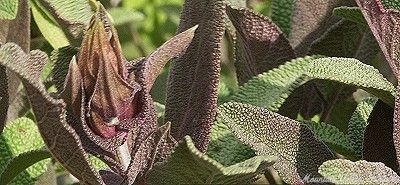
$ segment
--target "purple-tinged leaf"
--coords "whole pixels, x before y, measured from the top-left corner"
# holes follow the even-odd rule
[[[294,5],[293,15],[291,25],[291,31],[289,39],[291,44],[295,49],[296,54],[299,56],[303,56],[307,54],[312,43],[315,40],[324,34],[325,31],[332,25],[338,22],[341,19],[332,15],[333,9],[340,6],[349,6],[354,4],[352,0],[295,0]]]
[[[393,138],[394,146],[396,153],[397,163],[396,167],[398,167],[399,167],[400,163],[400,85],[398,85],[396,95],[394,111],[393,124]],[[398,168],[394,169],[398,171],[399,171]]]
[[[0,20],[0,45],[9,42],[14,42],[22,48],[24,52],[30,52],[30,13],[29,9],[28,0],[19,0],[17,5],[18,9],[15,19],[11,20]],[[21,95],[18,88],[21,82],[17,76],[11,72],[6,70],[5,66],[0,66],[0,87],[2,87],[0,91],[0,133],[1,133],[7,121],[11,121],[18,117],[18,113],[22,108],[20,103]]]
[[[227,11],[229,17],[237,31],[236,56],[236,67],[239,84],[242,84],[246,82],[256,75],[277,67],[285,62],[295,58],[295,54],[287,39],[285,37],[283,32],[270,20],[267,17],[257,14],[250,10],[244,8],[238,9],[228,6]]]
[[[396,153],[393,140],[393,108],[380,100],[378,100],[373,109],[368,119],[368,124],[365,129],[364,134],[363,148],[362,155],[363,159],[372,162],[381,162],[397,172],[398,166],[396,159]]]
[[[13,44],[5,44],[0,49],[0,62],[10,70],[18,74],[24,85],[34,113],[38,127],[46,145],[53,156],[55,158],[72,174],[84,183],[91,184],[104,184],[100,176],[91,165],[85,152],[78,136],[75,132],[66,122],[64,117],[65,111],[65,105],[62,100],[52,98],[46,91],[43,84],[40,81],[40,73],[47,59],[46,54],[39,51],[32,51],[29,56],[23,52],[19,47]],[[15,59],[11,61],[6,59],[7,57]]]
[[[225,6],[223,0],[187,0],[184,4],[181,20],[178,32],[186,30],[198,24],[198,27],[192,42],[186,51],[185,54],[172,62],[168,81],[165,120],[172,122],[171,129],[172,135],[176,140],[180,140],[186,135],[190,135],[201,152],[206,150],[208,143],[208,137],[215,114],[217,99],[217,88],[219,80],[222,34],[223,36],[225,23],[224,18],[224,12]]]
[[[398,58],[400,54],[400,36],[399,31],[400,17],[400,13],[398,10],[390,9],[385,9],[380,0],[356,0],[356,1],[369,25],[370,28],[378,43],[395,76],[399,79],[399,66],[400,64]]]
[[[311,130],[306,126],[296,121],[269,111],[263,108],[246,104],[236,103],[227,103],[219,106],[218,110],[217,119],[228,126],[232,131],[241,141],[250,146],[256,151],[257,155],[277,156],[279,158],[273,166],[281,176],[285,182],[292,184],[303,184],[303,178],[307,175],[311,177],[319,177],[318,168],[323,162],[333,159],[334,157],[329,148],[316,138]]]
[[[195,26],[175,36],[169,40],[161,46],[149,56],[145,60],[143,66],[142,72],[144,81],[141,83],[145,86],[143,88],[148,92],[150,91],[152,86],[154,82],[161,72],[164,66],[167,62],[175,57],[177,57],[185,51],[191,42],[194,36],[197,26]]]

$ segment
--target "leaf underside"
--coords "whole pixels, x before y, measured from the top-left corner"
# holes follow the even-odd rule
[[[256,151],[257,155],[271,155],[279,157],[273,166],[279,173],[284,181],[292,184],[303,183],[303,178],[307,175],[314,177],[318,177],[317,168],[324,162],[334,158],[328,147],[318,140],[307,126],[285,117],[262,108],[246,104],[236,103],[226,103],[218,107],[217,119],[228,126],[236,136],[244,143],[250,146]]]

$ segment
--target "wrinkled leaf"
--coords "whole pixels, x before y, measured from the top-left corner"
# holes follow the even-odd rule
[[[40,81],[40,73],[47,59],[46,54],[36,50],[31,52],[30,55],[25,54],[19,47],[14,44],[4,44],[0,49],[0,63],[12,71],[18,74],[24,85],[34,113],[38,127],[46,145],[54,157],[72,174],[83,182],[93,184],[104,184],[101,180],[99,175],[90,164],[88,158],[76,133],[65,121],[64,115],[65,113],[65,106],[62,100],[52,98],[46,91],[43,84]]]
[[[0,3],[0,19],[6,19],[11,20],[16,18],[18,9],[18,1],[14,0],[2,0]]]
[[[0,182],[7,184],[10,182],[17,176],[26,169],[31,166],[38,162],[51,157],[51,154],[46,150],[35,150],[31,151],[20,154],[9,161],[5,168],[0,174]]]
[[[228,6],[227,9],[228,16],[232,22],[237,31],[236,52],[236,64],[235,62],[239,84],[243,84],[252,78],[252,77],[277,67],[285,62],[296,57],[295,56],[294,52],[284,34],[272,21],[267,18],[248,9],[243,8],[237,9]]]
[[[223,165],[232,165],[238,163],[255,156],[254,150],[252,150],[249,146],[245,145],[230,131],[228,127],[219,121],[215,121],[212,127],[210,135],[210,141],[207,152],[208,156],[217,161]]]
[[[400,54],[400,48],[399,39],[400,37],[398,29],[399,29],[400,15],[399,11],[391,9],[385,9],[380,1],[381,0],[356,0],[356,1],[362,12],[367,22],[381,49],[393,72],[396,77],[399,75],[399,66],[400,64],[398,58]]]
[[[316,138],[317,138],[327,144],[332,150],[344,155],[350,155],[354,153],[354,151],[350,142],[349,138],[342,132],[339,129],[332,125],[324,123],[320,123],[309,121],[303,122],[308,125],[313,132]]]
[[[341,159],[336,159],[325,162],[319,167],[318,172],[325,178],[331,182],[337,184],[400,184],[400,178],[394,171],[387,167],[382,163],[364,161],[364,160],[353,162],[349,160]]]
[[[318,38],[332,25],[338,22],[341,19],[332,15],[332,11],[335,7],[342,6],[351,5],[354,3],[350,0],[298,0],[294,2],[294,7],[293,14],[291,22],[291,31],[289,39],[291,44],[295,49],[297,56],[303,56],[307,54],[310,46],[314,40]]]
[[[131,10],[120,7],[116,7],[114,8],[110,8],[108,11],[111,16],[113,20],[113,24],[116,26],[118,26],[129,23],[136,23],[143,20],[144,19],[144,15],[140,12],[139,11]]]
[[[293,184],[303,183],[303,178],[307,175],[314,177],[318,177],[317,169],[325,161],[335,158],[328,147],[318,140],[307,126],[285,117],[262,108],[250,105],[238,103],[227,103],[220,106],[218,110],[217,119],[228,126],[236,136],[244,143],[251,146],[255,150],[258,155],[271,155],[279,157],[277,162],[273,165],[285,182]]]
[[[400,1],[398,0],[380,0],[384,7],[390,9],[395,9],[400,10]]]
[[[22,153],[34,150],[38,150],[44,146],[43,139],[41,138],[36,125],[30,118],[22,117],[8,123],[4,131],[0,136],[0,174],[6,168],[9,161],[18,155]],[[28,168],[23,172],[19,174],[13,174],[18,176],[9,183],[13,185],[26,184],[33,184],[35,179],[45,171],[46,165],[50,160],[45,160],[34,165]]]
[[[334,15],[356,23],[367,25],[367,23],[363,16],[361,11],[360,8],[356,7],[349,7],[344,6],[340,7],[334,8],[333,13]]]
[[[376,98],[367,98],[362,101],[358,104],[356,109],[350,119],[348,125],[347,135],[350,140],[351,145],[358,157],[361,157],[363,145],[364,135],[365,130],[368,123],[368,118],[370,115],[377,100]]]
[[[364,134],[362,155],[363,159],[368,161],[375,162],[382,162],[387,166],[394,170],[398,170],[398,164],[396,158],[396,153],[394,144],[393,139],[393,113],[394,111],[392,107],[386,104],[380,100],[378,100],[369,116],[368,120],[368,124],[365,129]]]
[[[182,140],[178,146],[173,152],[166,162],[162,163],[156,164],[147,177],[147,182],[150,184],[223,184],[247,184],[253,181],[256,176],[260,173],[263,173],[266,168],[272,165],[276,159],[275,157],[261,156],[257,156],[241,163],[226,167],[204,154],[196,148],[192,140],[187,136]]]
[[[172,123],[171,131],[174,138],[179,140],[187,135],[191,136],[199,150],[205,152],[208,144],[208,137],[216,110],[218,85],[219,79],[222,36],[224,32],[224,12],[225,6],[223,0],[189,0],[185,2],[182,13],[182,17],[178,31],[181,32],[199,24],[192,42],[189,46],[184,55],[173,61],[170,68],[167,91],[165,120]]]
[[[272,13],[271,18],[272,19],[274,23],[276,23],[285,35],[288,36],[290,32],[290,26],[293,8],[294,4],[294,0],[273,0],[271,5],[271,9]]]

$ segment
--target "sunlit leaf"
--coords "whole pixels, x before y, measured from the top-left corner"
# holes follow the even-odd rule
[[[18,1],[14,0],[4,0],[0,2],[0,19],[6,19],[11,20],[16,18],[18,9]]]
[[[236,137],[246,144],[251,146],[255,150],[257,155],[270,155],[277,156],[278,160],[273,166],[278,172],[284,181],[291,184],[303,183],[303,178],[307,175],[314,177],[319,177],[317,170],[320,165],[325,161],[333,159],[333,155],[326,145],[319,141],[308,127],[296,121],[269,111],[263,108],[241,103],[227,103],[220,106],[218,110],[217,119],[228,126],[232,131]]]
[[[260,173],[263,173],[266,168],[272,165],[276,159],[275,157],[261,156],[257,156],[241,163],[226,167],[202,153],[195,146],[192,140],[187,136],[182,140],[178,146],[173,152],[166,162],[155,165],[148,175],[147,180],[149,184],[225,184],[247,184],[253,181],[256,176]]]
[[[327,180],[333,183],[338,184],[396,184],[400,183],[400,177],[394,171],[387,167],[382,163],[363,161],[365,160],[353,162],[349,160],[341,159],[336,159],[325,162],[319,167],[318,172]]]

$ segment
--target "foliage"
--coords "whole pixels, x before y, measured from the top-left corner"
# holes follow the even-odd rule
[[[100,0],[1,0],[0,5],[0,132],[0,184],[55,184],[55,178],[74,183],[67,173],[73,175],[80,183],[100,185],[127,184],[223,184],[274,183],[305,184],[319,182],[362,184],[399,183],[400,139],[400,87],[396,86],[399,76],[400,36],[398,31],[400,23],[399,0],[305,0],[301,1],[189,0]]]

